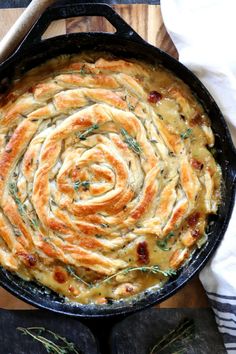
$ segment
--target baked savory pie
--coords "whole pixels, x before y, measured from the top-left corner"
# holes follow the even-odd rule
[[[8,94],[1,98],[0,122],[0,262],[2,266],[27,280],[35,280],[71,300],[83,303],[105,304],[110,301],[132,296],[152,287],[160,287],[190,256],[194,249],[206,240],[205,229],[208,215],[216,213],[220,199],[221,171],[210,151],[215,142],[208,117],[187,86],[167,70],[160,66],[154,67],[135,60],[121,60],[102,53],[95,55],[84,53],[80,55],[58,57],[30,71],[14,82]]]

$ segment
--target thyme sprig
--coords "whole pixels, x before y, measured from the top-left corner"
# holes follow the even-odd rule
[[[137,100],[139,99],[136,100],[135,105],[131,104],[128,98],[129,96],[126,95],[125,98],[125,100],[127,104],[128,108],[130,111],[134,111],[135,110],[137,106],[139,101]]]
[[[189,138],[190,134],[191,136],[192,130],[191,128],[188,128],[185,132],[180,134],[181,139],[184,139],[182,140]]]
[[[136,140],[131,136],[128,133],[123,127],[121,130],[120,129],[122,135],[123,135],[125,143],[129,146],[129,148],[135,152],[136,154],[140,154],[142,151],[141,147],[140,146]]]
[[[161,337],[158,342],[151,350],[149,354],[155,354],[160,353],[164,350],[165,354],[168,351],[169,354],[182,354],[187,352],[186,347],[189,343],[194,337],[195,333],[195,325],[193,320],[192,319],[188,319],[186,318],[181,321],[177,326],[177,327],[172,330],[167,334]]]
[[[39,224],[37,219],[35,218],[31,219],[30,220],[30,221],[32,225],[35,229],[39,227]]]
[[[89,188],[90,182],[88,181],[81,181],[83,182],[79,181],[76,181],[74,184],[74,190],[77,191],[78,191],[81,186],[85,188],[87,190]]]
[[[104,283],[108,282],[114,278],[119,275],[126,275],[131,272],[135,271],[139,271],[144,273],[155,274],[161,274],[165,276],[166,277],[170,277],[176,275],[176,271],[173,269],[161,270],[158,265],[151,266],[133,267],[129,267],[109,276],[98,282],[94,284],[90,283],[87,282],[77,275],[73,267],[68,265],[66,268],[67,272],[76,279],[81,282],[88,287],[97,287]]]
[[[26,213],[26,205],[22,204],[21,200],[20,199],[17,194],[17,187],[16,183],[11,182],[8,186],[9,187],[9,191],[13,198],[17,206],[18,210],[22,217],[25,217],[29,219],[31,226],[35,229],[37,229],[39,226],[37,218],[30,218]]]
[[[168,251],[172,248],[167,246],[168,245],[168,241],[173,237],[174,237],[174,232],[172,231],[162,240],[158,240],[156,243],[158,247],[164,251]]]
[[[91,284],[87,282],[77,275],[75,270],[72,266],[68,265],[67,267],[66,265],[66,269],[69,274],[77,280],[78,280],[88,287],[91,287]]]
[[[45,327],[31,327],[25,328],[21,327],[17,327],[17,330],[22,332],[23,335],[28,335],[42,344],[47,351],[47,353],[56,354],[81,354],[81,353],[76,347],[74,343],[70,342],[64,337],[63,337],[52,331],[44,328]],[[53,339],[53,340],[46,338],[50,335]]]
[[[134,111],[136,106],[133,105],[129,102],[127,102],[128,107],[130,111]],[[136,103],[136,105],[137,105],[137,104]]]
[[[90,134],[94,132],[94,130],[98,129],[99,127],[99,125],[98,124],[94,124],[82,133],[81,133],[77,136],[81,139],[79,140],[86,140],[86,139]]]
[[[157,274],[161,274],[167,277],[176,275],[176,271],[172,269],[162,270],[160,269],[158,265],[154,265],[152,266],[133,267],[129,267],[118,272],[112,275],[107,277],[101,281],[100,280],[99,284],[108,282],[118,275],[125,275],[131,272],[136,271],[140,271],[144,273]]]
[[[24,215],[25,213],[25,208],[17,194],[17,185],[15,183],[11,182],[10,184],[9,182],[9,191],[13,198],[21,215]]]
[[[86,69],[84,64],[79,71],[79,74],[83,76],[84,76],[89,73],[86,71]]]

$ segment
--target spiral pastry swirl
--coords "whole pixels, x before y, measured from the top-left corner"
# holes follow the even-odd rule
[[[216,212],[220,199],[221,172],[209,148],[215,144],[208,117],[185,84],[161,66],[154,67],[135,60],[120,60],[103,53],[95,55],[86,53],[79,55],[58,57],[28,72],[14,83],[9,93],[1,98],[0,119],[0,264],[27,280],[35,280],[74,301],[85,303],[91,302],[105,304],[108,298],[117,299],[133,295],[153,286],[157,286],[186,260],[199,242],[204,241],[207,215]]]

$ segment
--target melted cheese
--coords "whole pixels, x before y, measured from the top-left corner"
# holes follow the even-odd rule
[[[190,255],[199,239],[204,236],[207,216],[216,212],[220,199],[221,172],[208,148],[214,144],[214,138],[208,117],[185,84],[162,67],[152,67],[140,62],[111,59],[105,54],[93,55],[86,53],[81,55],[56,58],[30,71],[14,83],[9,94],[1,99],[0,120],[0,264],[22,277],[36,281],[67,297],[70,301],[103,304],[110,298],[116,300],[134,295],[154,286],[160,286],[166,278],[162,274],[128,270],[132,268],[158,266],[162,270],[177,269]]]

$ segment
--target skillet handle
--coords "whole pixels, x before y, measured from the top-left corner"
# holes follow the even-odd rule
[[[25,47],[33,43],[37,43],[41,41],[41,37],[49,26],[51,22],[58,20],[72,17],[87,16],[99,16],[104,17],[115,27],[116,31],[114,35],[121,35],[127,38],[138,41],[143,41],[143,39],[108,5],[103,3],[99,4],[94,4],[88,3],[84,4],[82,3],[80,4],[68,5],[53,7],[47,9],[38,20],[23,40],[20,47]]]

